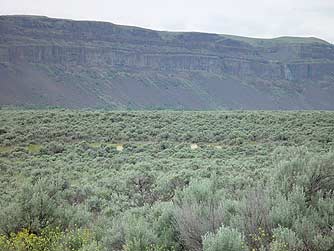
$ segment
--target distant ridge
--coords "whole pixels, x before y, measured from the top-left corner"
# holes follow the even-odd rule
[[[17,16],[0,16],[0,105],[47,106],[58,106],[71,108],[150,109],[311,109],[334,110],[334,45],[318,38],[284,37],[270,39],[252,38],[229,35],[194,32],[176,32],[158,31],[130,26],[124,26],[105,22],[65,20],[38,16],[15,15]]]

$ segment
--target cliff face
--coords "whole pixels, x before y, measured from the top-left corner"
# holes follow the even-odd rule
[[[73,21],[30,16],[0,16],[0,104],[47,105],[56,105],[68,107],[113,107],[210,109],[221,108],[252,109],[334,109],[334,46],[324,41],[314,38],[297,38],[285,37],[274,39],[255,39],[218,34],[161,32],[100,22]]]

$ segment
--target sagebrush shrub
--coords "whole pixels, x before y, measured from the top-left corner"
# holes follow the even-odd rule
[[[215,234],[214,233],[210,233],[206,234],[203,238],[203,251],[243,251],[247,250],[243,235],[235,229],[229,228],[230,227],[221,226]]]

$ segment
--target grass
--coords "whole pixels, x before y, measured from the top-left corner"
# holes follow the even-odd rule
[[[41,150],[42,146],[43,145],[37,144],[29,144],[25,149],[30,153],[37,153]],[[6,153],[10,152],[15,149],[15,148],[19,146],[18,145],[2,146],[0,144],[0,153]]]
[[[89,146],[93,148],[99,148],[103,145],[105,145],[109,147],[116,148],[118,144],[105,142],[92,142],[87,144],[89,145]]]
[[[39,144],[31,144],[27,146],[27,150],[31,153],[37,153],[41,150],[42,146]]]
[[[0,153],[10,152],[10,151],[14,149],[14,146],[0,146]]]

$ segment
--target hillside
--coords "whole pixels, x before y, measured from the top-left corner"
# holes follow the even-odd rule
[[[157,31],[102,22],[63,20],[37,16],[0,16],[0,105],[49,106],[56,106],[72,108],[110,108],[157,109],[161,108],[184,109],[334,109],[334,45],[316,38],[302,38],[284,37],[272,39],[257,39],[226,35],[186,32],[171,32]]]

